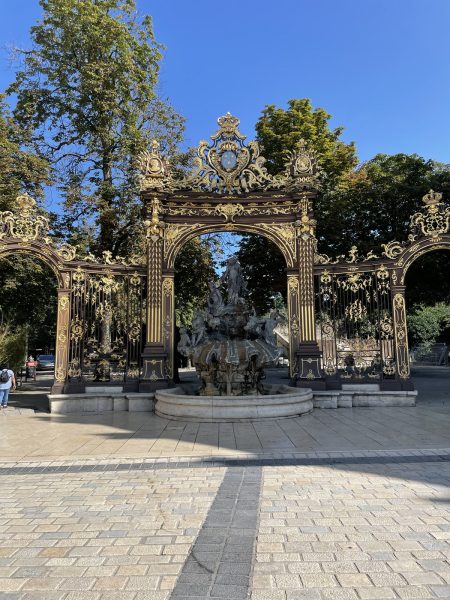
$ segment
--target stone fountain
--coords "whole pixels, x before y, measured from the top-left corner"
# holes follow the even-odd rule
[[[283,320],[277,311],[272,311],[268,317],[260,318],[246,300],[246,286],[239,261],[235,255],[228,259],[226,268],[218,285],[213,281],[209,282],[210,292],[207,307],[196,311],[193,321],[191,334],[183,327],[180,332],[179,352],[190,359],[198,374],[200,381],[200,388],[197,395],[188,395],[180,388],[156,392],[156,412],[162,416],[187,420],[219,421],[292,416],[312,410],[312,392],[307,389],[294,388],[284,385],[268,385],[263,383],[265,368],[277,365],[285,349],[277,347],[274,329]],[[226,288],[226,300],[220,290],[221,286]]]

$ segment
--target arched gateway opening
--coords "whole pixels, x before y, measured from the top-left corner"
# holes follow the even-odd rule
[[[289,345],[288,331],[286,262],[280,249],[267,238],[259,235],[234,232],[216,232],[192,237],[179,248],[174,264],[175,305],[174,382],[195,383],[198,389],[199,380],[190,359],[177,349],[181,334],[186,341],[186,335],[192,334],[189,343],[197,338],[196,328],[202,323],[209,306],[218,298],[221,303],[227,300],[226,284],[224,279],[228,262],[234,255],[238,260],[246,285],[243,299],[254,318],[257,331],[264,332],[266,323],[274,329],[269,338],[278,344],[280,357],[269,376],[278,380],[283,379],[283,383],[289,383],[288,367]],[[253,331],[247,330],[247,339],[251,339],[255,336]],[[268,269],[268,260],[272,268]]]
[[[56,339],[58,277],[47,260],[18,251],[0,258],[0,361],[3,367],[8,366],[15,374],[18,389],[9,395],[8,406],[16,408],[32,408],[36,410],[48,410],[48,399],[46,394],[50,392],[54,382],[55,349]]]
[[[195,171],[181,180],[174,180],[167,163],[159,156],[157,145],[142,158],[142,197],[146,207],[147,216],[146,221],[148,245],[148,319],[149,325],[143,359],[142,390],[168,385],[166,380],[173,377],[174,337],[173,319],[174,307],[174,263],[176,255],[185,242],[198,235],[217,231],[254,233],[267,237],[280,249],[286,262],[287,280],[288,330],[292,374],[298,373],[298,384],[312,387],[323,384],[320,367],[320,355],[315,337],[314,313],[313,269],[315,249],[315,222],[312,218],[313,200],[317,192],[317,167],[315,155],[302,144],[292,157],[282,177],[272,177],[266,171],[257,143],[244,144],[245,137],[238,130],[239,120],[228,114],[218,120],[219,128],[210,145],[204,142],[199,145]]]
[[[407,269],[405,279],[405,294],[408,324],[408,330],[411,352],[411,372],[415,387],[419,392],[419,397],[425,400],[432,398],[441,401],[448,399],[450,387],[450,368],[449,363],[450,341],[450,244],[446,250],[432,250],[424,254],[418,253]]]
[[[141,195],[145,205],[148,246],[148,334],[143,356],[142,390],[167,386],[173,374],[173,355],[174,261],[179,248],[193,236],[214,231],[248,232],[268,237],[280,250],[286,260],[289,352],[292,380],[295,385],[319,389],[339,389],[357,384],[381,390],[407,391],[412,389],[408,343],[404,277],[411,255],[427,247],[435,248],[448,242],[450,214],[439,193],[431,192],[424,197],[425,210],[412,215],[408,242],[392,241],[379,251],[374,250],[364,257],[353,246],[348,256],[332,257],[317,254],[313,208],[318,186],[317,158],[302,142],[288,162],[284,176],[272,177],[267,173],[257,142],[245,143],[236,118],[228,114],[218,120],[219,130],[211,137],[212,143],[203,142],[199,145],[194,172],[182,177],[175,177],[166,161],[160,156],[156,145],[142,157]]]

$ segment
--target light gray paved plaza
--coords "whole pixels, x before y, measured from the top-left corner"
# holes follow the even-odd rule
[[[324,599],[450,598],[450,499],[448,491],[450,457],[446,460],[419,462],[390,461],[310,465],[277,464],[273,466],[237,464],[225,467],[159,464],[163,468],[135,466],[120,461],[103,465],[101,470],[83,471],[81,461],[44,469],[42,464],[30,465],[21,472],[0,475],[1,491],[0,598],[31,600],[44,599],[152,599],[215,598],[269,600]]]
[[[450,403],[448,387],[440,381],[431,398],[423,394],[416,408],[318,410],[299,418],[265,422],[208,424],[173,422],[145,413],[114,413],[90,416],[55,416],[14,407],[0,414],[0,600],[145,600],[221,599],[286,600],[361,600],[450,598]]]
[[[46,460],[74,457],[129,457],[152,456],[156,457],[222,455],[246,456],[273,453],[305,453],[321,451],[375,451],[450,447],[450,406],[418,405],[417,407],[393,408],[318,410],[298,418],[244,423],[187,423],[163,419],[151,413],[106,413],[99,415],[71,415],[53,416],[49,414],[8,409],[0,414],[0,454],[3,460]]]

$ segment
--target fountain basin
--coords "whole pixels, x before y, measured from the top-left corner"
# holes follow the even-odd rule
[[[313,408],[313,395],[312,390],[305,388],[295,388],[285,385],[264,385],[265,393],[257,395],[227,396],[203,396],[186,394],[181,387],[156,391],[155,398],[155,413],[162,417],[174,420],[204,422],[255,421],[259,420],[292,417],[311,412]]]

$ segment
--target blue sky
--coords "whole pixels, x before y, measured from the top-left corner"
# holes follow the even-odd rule
[[[214,0],[137,0],[139,11],[153,15],[156,38],[167,46],[161,74],[161,91],[187,119],[186,143],[192,146],[215,131],[216,117],[229,111],[241,118],[241,130],[251,138],[254,134],[253,126],[265,104],[285,105],[289,98],[310,97],[314,106],[322,106],[334,116],[332,124],[345,126],[344,139],[355,141],[361,161],[379,152],[394,153],[398,152],[415,153],[450,164],[450,0],[229,0],[225,3]],[[0,0],[2,19],[0,23],[0,89],[4,88],[14,75],[6,51],[9,45],[29,46],[28,30],[40,15],[38,0]]]

